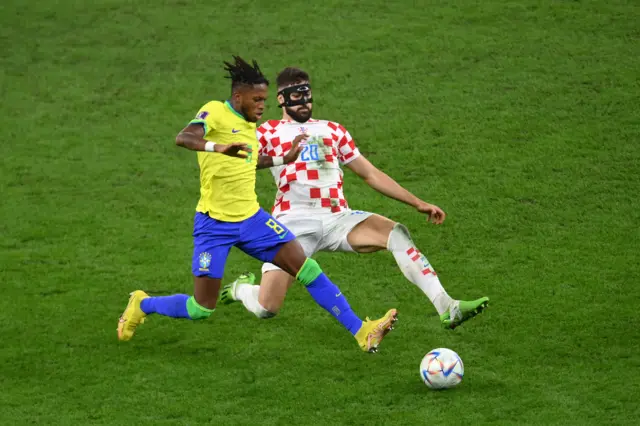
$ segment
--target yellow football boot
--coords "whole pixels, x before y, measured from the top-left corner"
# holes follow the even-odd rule
[[[136,327],[144,322],[146,315],[142,310],[140,306],[142,300],[150,296],[142,290],[136,290],[130,294],[129,302],[125,310],[119,320],[117,331],[118,333],[118,339],[122,341],[128,341],[133,337]]]
[[[355,337],[361,349],[366,352],[374,353],[378,351],[378,346],[389,331],[393,330],[393,326],[397,320],[397,309],[390,309],[382,318],[375,320],[371,320],[367,317],[358,331],[355,335]]]

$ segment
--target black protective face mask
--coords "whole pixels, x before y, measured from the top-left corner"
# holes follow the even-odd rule
[[[288,87],[283,89],[278,92],[278,95],[282,95],[284,98],[284,102],[279,105],[279,107],[291,107],[293,106],[302,105],[313,102],[312,97],[310,92],[311,88],[310,84],[306,83],[304,84],[300,84]],[[299,93],[302,95],[300,99],[296,100],[291,99],[291,93]]]

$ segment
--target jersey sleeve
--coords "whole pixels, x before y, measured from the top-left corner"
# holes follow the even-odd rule
[[[338,159],[341,165],[346,165],[360,156],[360,152],[350,134],[342,125],[338,125],[336,132],[339,136],[338,143]]]
[[[256,129],[256,137],[258,140],[260,145],[259,152],[259,156],[268,156],[269,151],[271,150],[269,146],[270,145],[269,138],[269,131],[268,133],[269,127],[268,122],[265,122]]]
[[[193,120],[191,120],[189,124],[200,124],[203,126],[205,134],[205,138],[212,132],[216,129],[217,125],[215,119],[214,106],[212,103],[208,103],[201,108],[200,109]]]

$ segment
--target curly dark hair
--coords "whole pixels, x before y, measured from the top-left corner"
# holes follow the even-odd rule
[[[269,81],[263,74],[255,60],[252,61],[253,65],[251,65],[240,57],[234,55],[233,57],[235,62],[234,64],[224,61],[225,67],[224,69],[230,73],[226,78],[230,78],[232,82],[232,89],[234,89],[241,85],[253,85],[264,84],[269,85]]]

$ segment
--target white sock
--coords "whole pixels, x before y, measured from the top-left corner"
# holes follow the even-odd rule
[[[248,311],[256,315],[257,318],[266,319],[275,316],[275,314],[265,309],[259,302],[259,285],[243,284],[238,284],[236,288],[236,299],[241,301]]]
[[[407,279],[420,288],[433,304],[440,315],[447,311],[453,300],[446,292],[437,276],[435,271],[425,256],[415,247],[408,230],[403,224],[396,224],[389,236],[387,248],[393,255],[400,269]]]

